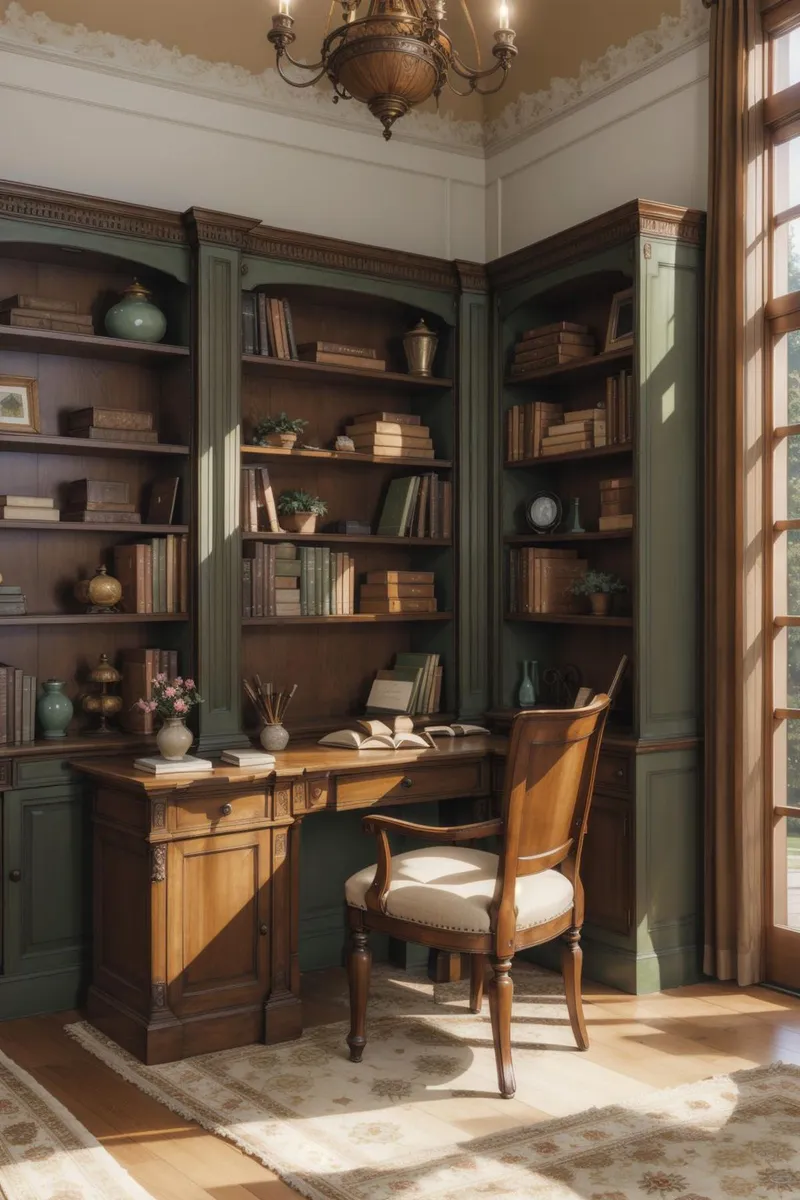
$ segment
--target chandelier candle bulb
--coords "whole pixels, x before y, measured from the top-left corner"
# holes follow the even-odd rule
[[[501,3],[500,7],[499,24],[499,29],[502,31],[506,31],[510,29],[509,18],[509,11],[507,3]]]
[[[289,4],[289,0],[279,0],[279,15],[288,16],[290,15]]]

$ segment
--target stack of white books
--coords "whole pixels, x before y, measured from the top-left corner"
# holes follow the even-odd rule
[[[258,767],[271,768],[275,766],[275,755],[254,748],[238,750],[226,750],[222,752],[221,759],[223,763],[240,767]]]
[[[157,775],[190,774],[200,774],[213,770],[213,765],[211,761],[190,755],[186,755],[178,760],[169,760],[158,756],[138,758],[134,760],[134,767],[141,772]]]

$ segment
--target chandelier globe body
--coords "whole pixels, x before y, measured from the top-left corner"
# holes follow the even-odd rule
[[[383,126],[385,139],[390,140],[394,123],[413,108],[433,97],[438,98],[446,85],[458,95],[485,94],[499,90],[505,82],[511,62],[517,53],[514,31],[504,27],[494,33],[493,66],[483,70],[466,67],[441,25],[445,14],[444,0],[341,0],[343,24],[325,36],[319,62],[309,65],[293,59],[288,49],[295,40],[294,19],[289,12],[289,0],[280,0],[280,11],[273,16],[268,39],[275,48],[277,68],[283,79],[293,87],[309,87],[326,75],[334,88],[334,101],[352,98],[366,105]],[[285,71],[286,62],[294,69],[310,73],[312,77],[298,80]],[[508,25],[507,4],[501,4],[501,25]],[[453,76],[464,81],[467,90],[461,92],[453,83]],[[482,86],[484,81],[499,75],[495,86]],[[357,16],[363,4],[366,11],[364,16]]]

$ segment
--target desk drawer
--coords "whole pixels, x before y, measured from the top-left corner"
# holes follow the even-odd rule
[[[362,773],[340,776],[336,782],[336,808],[363,808],[375,804],[400,804],[423,800],[436,800],[488,794],[489,788],[487,761],[478,760],[445,767],[439,766],[416,767],[412,765],[373,773]]]
[[[173,811],[174,831],[179,832],[191,830],[207,829],[222,832],[229,826],[237,826],[244,822],[261,821],[268,817],[268,791],[232,795],[221,792],[215,795],[192,798],[186,797],[175,803]]]
[[[630,769],[631,760],[629,756],[613,751],[602,750],[599,758],[595,781],[596,790],[600,792],[609,792],[629,795],[631,790]]]

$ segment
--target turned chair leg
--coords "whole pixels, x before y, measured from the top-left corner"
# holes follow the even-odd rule
[[[366,1014],[370,980],[372,955],[369,946],[369,935],[367,930],[359,925],[351,929],[348,968],[351,1022],[349,1034],[346,1039],[350,1050],[350,1061],[360,1063],[366,1043]]]
[[[578,1048],[583,1051],[589,1049],[589,1039],[584,1017],[581,989],[583,953],[580,944],[580,929],[574,928],[564,933],[562,952],[562,970],[567,1004],[571,1026]]]
[[[472,954],[470,958],[470,1011],[474,1013],[480,1013],[483,1000],[486,970],[486,956],[481,954]]]
[[[516,1086],[511,1053],[511,1026],[513,991],[511,972],[512,958],[504,959],[495,958],[492,962],[493,974],[489,984],[489,996],[491,1020],[498,1077],[499,1090],[503,1098],[511,1098],[515,1094]]]

